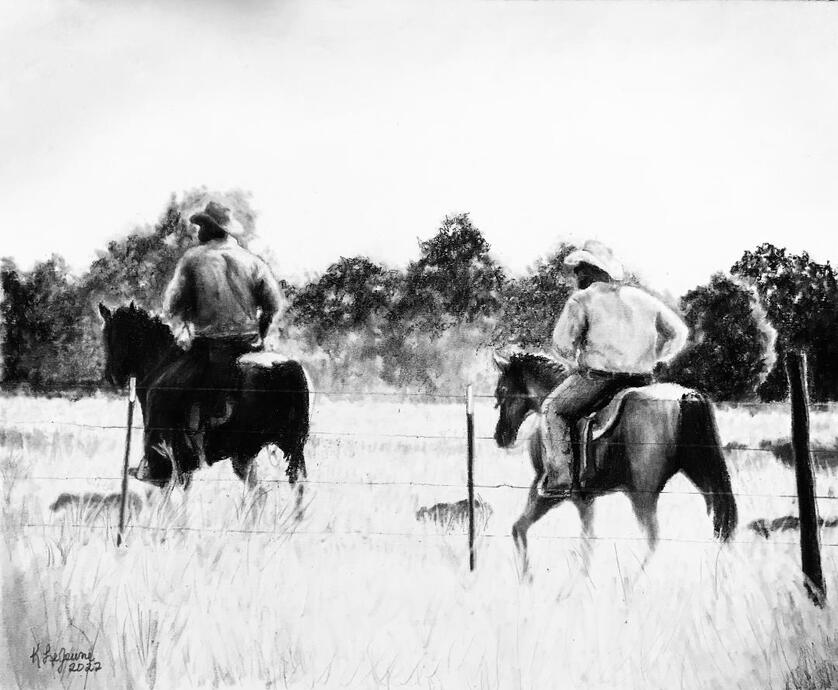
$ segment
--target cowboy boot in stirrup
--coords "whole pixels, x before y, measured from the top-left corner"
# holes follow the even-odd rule
[[[552,468],[550,462],[544,464],[544,473],[538,485],[537,490],[538,495],[543,498],[560,499],[569,497],[573,489],[573,456],[572,445],[568,437],[568,428],[564,426],[558,439],[554,438],[548,439],[559,457],[555,458],[555,463]],[[567,479],[560,476],[555,467],[561,467],[565,461],[570,473]]]
[[[599,469],[597,465],[595,452],[590,442],[590,422],[582,426],[575,426],[573,432],[573,443],[576,474],[574,475],[578,492],[584,494],[592,489],[596,483]]]
[[[572,480],[572,492],[577,493],[584,492],[588,487],[591,478],[590,471],[590,463],[584,452],[582,437],[579,427],[579,422],[575,421],[570,424],[570,433],[572,453],[572,458],[570,462],[570,468]]]
[[[578,488],[581,493],[591,489],[596,480],[597,466],[596,468],[595,460],[586,454],[585,461],[581,469],[581,470],[578,482]]]

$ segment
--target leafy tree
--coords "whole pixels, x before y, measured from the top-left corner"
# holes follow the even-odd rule
[[[539,259],[526,276],[507,281],[502,292],[502,311],[496,331],[493,335],[493,342],[497,345],[513,344],[524,349],[545,348],[549,345],[556,320],[575,286],[564,265],[564,260],[574,247],[563,242],[558,249],[545,259]]]
[[[437,335],[453,325],[495,315],[500,307],[500,294],[505,278],[503,268],[491,257],[489,244],[472,222],[467,212],[445,217],[436,235],[429,240],[420,242],[420,258],[408,265],[403,291],[397,302],[393,318],[432,335]]]
[[[19,380],[23,375],[20,366],[21,354],[25,348],[27,340],[30,306],[32,299],[31,291],[26,281],[13,260],[5,257],[0,265],[0,287],[2,291],[0,305],[0,323],[2,323],[2,336],[3,380],[12,381]]]
[[[307,326],[317,345],[323,345],[327,340],[354,330],[379,327],[380,320],[388,313],[400,280],[398,272],[390,270],[361,256],[347,258],[341,257],[339,261],[332,264],[320,278],[295,291],[291,304],[291,315],[296,325]]]
[[[84,337],[84,305],[77,284],[63,259],[55,255],[46,261],[38,263],[29,274],[19,272],[12,262],[6,261],[3,267],[3,285],[5,298],[3,302],[5,381],[26,381],[36,386],[91,380],[94,375],[95,352],[90,339]]]
[[[777,362],[760,390],[761,398],[768,400],[777,400],[786,397],[787,385],[783,368],[784,355],[791,348],[802,348],[808,353],[810,368],[810,391],[813,399],[821,401],[838,398],[838,326],[838,284],[834,270],[829,263],[821,264],[813,262],[806,251],[799,255],[790,254],[784,249],[767,243],[759,246],[753,251],[746,251],[741,258],[732,268],[732,272],[754,284],[767,312],[769,320],[778,332],[776,347]]]
[[[718,273],[713,276],[707,285],[697,287],[682,297],[680,307],[691,334],[687,347],[664,371],[662,378],[702,390],[717,400],[735,401],[753,398],[774,362],[773,350],[776,333],[767,322],[755,290],[728,276]]]
[[[126,237],[110,242],[107,247],[91,265],[84,279],[84,288],[90,296],[91,308],[94,301],[101,299],[116,303],[124,303],[133,300],[139,305],[152,309],[160,309],[166,285],[172,277],[176,263],[187,247],[192,244],[191,230],[179,204],[173,196],[159,221],[152,227],[137,228]]]

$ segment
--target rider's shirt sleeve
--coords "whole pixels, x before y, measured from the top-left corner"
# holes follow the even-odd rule
[[[658,357],[659,361],[665,362],[675,357],[685,346],[688,335],[688,327],[675,312],[665,305],[661,304],[656,320],[656,326],[658,334]]]
[[[193,288],[191,282],[191,274],[192,268],[188,255],[185,255],[178,264],[173,277],[167,288],[164,299],[164,313],[170,317],[188,321],[194,310]]]
[[[553,332],[553,346],[559,355],[570,360],[575,360],[578,347],[583,337],[586,325],[586,316],[584,307],[576,296],[570,296],[557,322]]]
[[[255,287],[256,306],[261,309],[263,314],[268,314],[272,316],[279,311],[282,299],[278,285],[269,268],[264,262],[260,261],[257,264],[257,273]]]

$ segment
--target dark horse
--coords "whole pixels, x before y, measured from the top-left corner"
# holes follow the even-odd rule
[[[272,443],[282,450],[288,462],[286,474],[292,485],[306,475],[304,448],[309,432],[310,410],[310,388],[306,374],[299,362],[282,360],[273,353],[264,352],[246,355],[238,359],[241,385],[232,416],[220,426],[205,429],[205,450],[207,465],[230,457],[236,475],[253,486],[256,480],[253,460],[263,447]],[[100,304],[100,312],[104,321],[103,338],[106,357],[106,378],[113,384],[123,388],[131,375],[136,376],[138,397],[144,420],[148,420],[146,395],[150,385],[164,369],[183,353],[166,324],[132,304],[112,311]],[[182,459],[190,454],[181,452],[183,433],[171,433],[169,449],[156,449],[145,457],[150,482],[161,485],[171,480],[173,471],[188,485],[196,464],[184,465]],[[298,489],[298,507],[301,500],[301,485]]]
[[[648,535],[649,557],[655,548],[658,533],[657,502],[667,480],[682,471],[704,495],[708,514],[712,514],[715,535],[723,541],[729,540],[737,524],[737,510],[711,404],[703,394],[672,384],[653,384],[627,393],[623,401],[622,412],[616,423],[590,446],[598,471],[595,477],[596,488],[571,498],[580,515],[586,559],[592,533],[593,497],[620,490],[628,495],[638,520]],[[542,401],[563,381],[564,375],[547,357],[530,354],[516,354],[508,358],[494,357],[500,373],[495,395],[500,412],[494,438],[501,448],[514,446],[521,423],[530,414],[540,414]],[[512,533],[523,571],[527,571],[527,532],[529,527],[564,499],[541,497],[536,489],[543,472],[541,434],[539,429],[530,439],[529,452],[536,476],[531,487],[525,509],[513,526]]]

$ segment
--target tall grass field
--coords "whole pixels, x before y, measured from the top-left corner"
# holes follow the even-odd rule
[[[572,505],[560,506],[531,529],[532,582],[520,582],[509,529],[523,507],[532,473],[525,448],[501,452],[490,438],[496,418],[489,399],[480,399],[476,411],[478,496],[492,508],[479,521],[475,572],[469,572],[466,527],[462,522],[417,520],[419,509],[466,498],[465,415],[462,403],[426,404],[419,398],[317,398],[307,455],[309,480],[304,489],[302,519],[296,520],[293,492],[283,480],[284,462],[266,450],[258,459],[259,487],[247,492],[226,461],[198,475],[190,491],[165,494],[133,480],[126,544],[116,547],[117,504],[101,499],[120,490],[126,403],[114,398],[51,399],[0,397],[0,468],[2,472],[2,688],[720,688],[838,688],[838,527],[822,529],[823,565],[830,597],[822,610],[812,605],[803,588],[797,530],[776,531],[767,538],[747,527],[751,521],[797,514],[794,471],[769,448],[789,436],[790,420],[787,405],[717,410],[740,515],[740,525],[730,545],[715,543],[702,498],[685,478],[674,477],[660,501],[661,542],[644,570],[647,544],[624,495],[598,498],[591,566],[583,569],[578,517]],[[838,518],[836,470],[821,466],[816,475],[821,518]],[[812,411],[812,436],[819,448],[835,447],[838,409]],[[132,464],[140,458],[141,433],[133,435]]]

